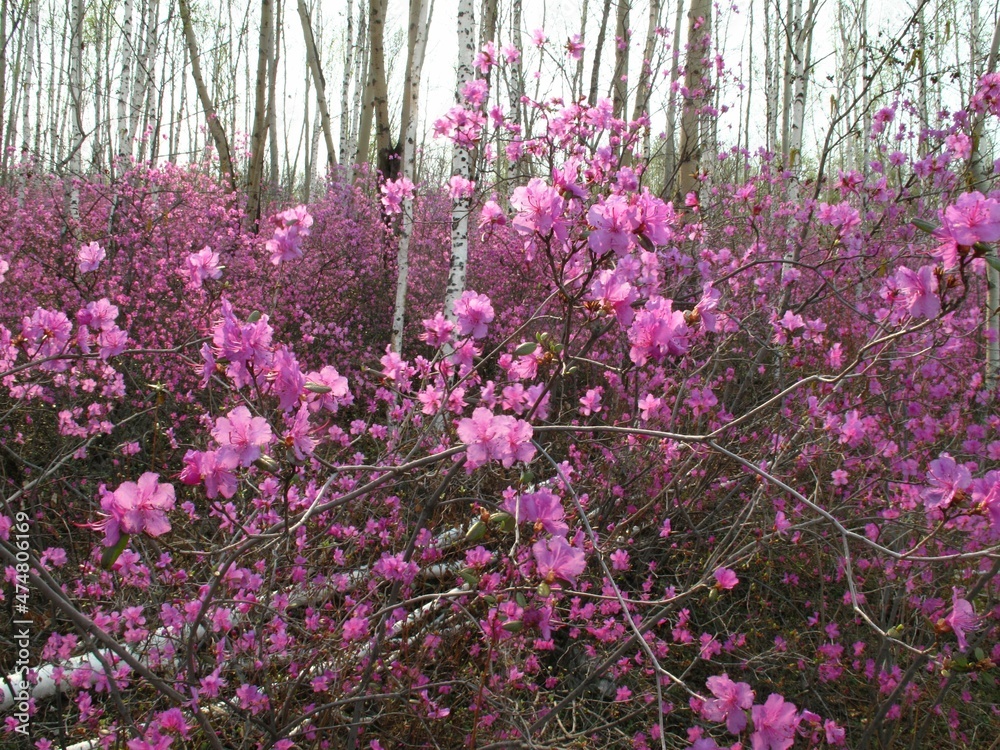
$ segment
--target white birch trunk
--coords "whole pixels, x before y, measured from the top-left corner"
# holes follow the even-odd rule
[[[84,44],[83,34],[84,0],[72,0],[71,12],[70,71],[70,108],[72,113],[73,135],[69,164],[70,190],[68,198],[70,216],[75,220],[79,218],[79,190],[75,181],[82,176],[82,150],[84,141],[82,88],[82,56]]]
[[[349,123],[353,120],[350,107],[350,87],[354,53],[353,24],[354,4],[353,0],[349,0],[346,22],[346,31],[343,80],[341,88],[340,151],[340,164],[350,167],[353,150],[351,146]]]
[[[132,30],[134,5],[133,0],[126,0],[124,12],[125,14],[122,29],[121,67],[117,99],[118,126],[117,131],[117,154],[123,160],[132,153],[132,149],[129,134],[129,106],[132,63],[135,53],[132,42]]]
[[[409,102],[404,108],[407,113],[407,121],[400,123],[404,130],[402,148],[402,176],[414,182],[418,131],[420,87],[427,35],[428,8],[425,0],[410,0],[410,25],[409,62],[404,93]],[[413,199],[405,198],[402,205],[403,215],[397,255],[397,278],[391,343],[394,351],[402,353],[409,266],[408,254],[413,231]]]
[[[469,243],[468,228],[472,197],[454,198],[452,205],[451,262],[444,303],[445,315],[454,320],[453,306],[465,290]],[[473,62],[475,51],[473,5],[472,0],[459,0],[457,17],[458,61],[456,81],[456,102],[462,102],[461,90],[464,84],[473,78]],[[456,145],[453,152],[452,173],[466,179],[471,179],[471,155],[468,149]]]
[[[308,11],[304,0],[298,0],[298,11],[305,39],[308,62],[312,73],[316,88],[316,93],[323,133],[328,155],[327,160],[327,166],[331,169],[336,166],[336,150],[334,144],[326,94],[326,81],[323,73]]]

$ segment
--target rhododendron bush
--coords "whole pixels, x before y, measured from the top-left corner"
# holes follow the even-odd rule
[[[27,709],[38,748],[96,738],[109,747],[753,747],[965,746],[996,730],[1000,547],[1000,430],[996,381],[986,369],[985,258],[1000,239],[1000,199],[962,187],[965,163],[944,144],[913,160],[900,151],[907,137],[872,133],[878,158],[865,173],[843,172],[812,195],[792,202],[788,177],[761,154],[752,178],[732,185],[718,179],[673,206],[650,190],[636,144],[644,124],[614,120],[607,106],[537,104],[542,130],[528,144],[513,137],[508,158],[546,157],[554,169],[511,186],[425,185],[336,180],[316,205],[277,207],[258,235],[245,230],[239,202],[196,170],[138,168],[114,185],[81,184],[80,220],[65,217],[55,183],[37,183],[30,209],[3,195],[0,353],[5,601],[14,602],[20,573],[31,591],[34,668],[4,685],[4,711]],[[441,309],[448,259],[449,191],[482,196],[468,287],[451,309]],[[388,348],[401,201],[416,192],[411,297],[403,351]],[[439,124],[444,137],[473,145],[484,137],[485,82]],[[18,534],[30,538],[27,562],[19,557]],[[948,137],[969,126],[960,116]]]

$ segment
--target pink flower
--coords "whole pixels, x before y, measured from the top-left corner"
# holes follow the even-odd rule
[[[462,87],[462,96],[469,105],[475,108],[480,108],[487,99],[489,92],[487,81],[482,79],[476,79],[465,82]]]
[[[422,324],[425,331],[418,337],[434,348],[438,348],[452,342],[452,337],[456,327],[455,323],[445,318],[443,314],[439,312],[432,318],[423,320]]]
[[[449,181],[449,195],[453,201],[460,200],[466,198],[472,197],[475,189],[475,182],[464,178],[458,175],[453,175]]]
[[[489,41],[484,44],[481,51],[476,56],[474,62],[474,67],[480,72],[487,75],[490,69],[497,64],[496,49],[494,42]]]
[[[521,51],[515,46],[511,44],[504,46],[502,50],[506,62],[511,65],[518,63],[521,58]]]
[[[683,312],[673,310],[671,300],[654,295],[647,302],[644,308],[636,316],[628,332],[628,337],[631,344],[630,357],[636,365],[643,366],[650,358],[659,361],[669,355],[682,355],[688,351],[687,337],[690,331],[685,322]]]
[[[329,389],[323,393],[318,393],[312,390],[308,398],[309,408],[314,412],[324,409],[332,413],[336,413],[340,406],[348,406],[353,403],[353,397],[350,392],[347,378],[340,375],[334,367],[327,365],[317,372],[311,372],[306,375],[306,389],[309,390],[311,385],[314,389]]]
[[[487,333],[489,323],[493,321],[495,314],[489,298],[485,295],[481,295],[468,289],[454,304],[454,311],[457,321],[460,335],[467,335],[472,334],[473,338],[478,339],[483,338]]]
[[[603,390],[600,386],[587,391],[585,396],[579,399],[580,405],[580,414],[584,416],[588,416],[594,413],[598,413],[602,410],[601,401]]]
[[[707,686],[715,697],[705,702],[701,713],[706,720],[720,722],[725,720],[728,731],[734,734],[739,734],[746,727],[747,721],[745,710],[751,708],[755,694],[748,684],[741,682],[735,683],[724,673],[720,676],[708,677]]]
[[[547,488],[542,488],[532,493],[527,493],[517,496],[512,494],[506,497],[502,507],[519,522],[533,524],[537,530],[543,529],[554,536],[566,536],[569,528],[564,520],[565,512],[559,497]]]
[[[719,590],[732,590],[740,581],[733,570],[726,568],[720,568],[713,573],[716,580],[715,588]]]
[[[898,268],[895,278],[896,282],[913,317],[935,318],[940,313],[941,307],[937,293],[938,283],[934,267],[924,265],[916,273],[907,267]]]
[[[91,526],[105,532],[104,546],[112,547],[119,541],[121,533],[136,534],[144,532],[155,538],[170,531],[170,524],[166,514],[174,507],[175,496],[173,486],[167,483],[159,484],[159,474],[146,471],[137,482],[124,482],[113,492],[105,492],[101,500],[101,507],[106,515],[105,519]]]
[[[192,485],[204,482],[206,494],[211,500],[221,494],[227,499],[232,498],[236,491],[238,480],[233,471],[239,464],[238,455],[234,452],[209,451],[201,452],[191,450],[184,455],[185,466],[178,477],[183,484]]]
[[[786,750],[791,747],[794,742],[796,728],[798,724],[795,705],[784,700],[782,696],[772,693],[763,705],[754,705],[751,712],[755,730],[751,737],[753,750]]]
[[[539,540],[532,546],[532,552],[535,558],[538,575],[546,582],[552,583],[558,578],[575,585],[576,577],[582,573],[587,565],[584,551],[569,544],[564,537],[557,536]]]
[[[314,220],[305,207],[301,205],[280,213],[270,219],[277,226],[273,238],[265,243],[265,247],[271,254],[271,263],[277,266],[284,261],[297,259],[302,257],[302,241],[310,235],[310,229]]]
[[[538,47],[543,47],[548,40],[543,29],[539,28],[531,31],[531,36],[533,43]]]
[[[954,204],[944,210],[944,227],[959,246],[971,246],[978,242],[995,242],[1000,239],[1000,203],[992,199],[985,198],[980,192],[972,192],[961,195]]]
[[[548,185],[541,178],[532,178],[526,186],[515,188],[510,199],[510,204],[518,213],[511,224],[520,233],[528,235],[535,233],[544,236],[553,231],[559,239],[566,239],[566,227],[562,218],[565,202],[556,189]]]
[[[975,631],[979,625],[979,620],[971,603],[965,599],[958,597],[958,589],[953,587],[953,606],[951,612],[943,619],[956,636],[960,651],[964,652],[969,648],[965,635],[967,631]]]
[[[414,196],[414,184],[403,175],[396,180],[388,180],[382,185],[381,190],[383,196],[381,200],[387,214],[397,214],[402,212],[402,202],[405,200],[412,200]]]
[[[219,255],[208,246],[199,251],[188,255],[185,262],[187,276],[195,286],[200,287],[205,279],[219,279],[222,275],[222,268],[219,264]]]
[[[589,209],[587,216],[588,223],[594,228],[588,238],[588,243],[595,252],[602,254],[611,250],[620,257],[627,252],[633,241],[632,236],[640,224],[634,208],[623,196],[612,196],[602,203],[596,204]]]
[[[81,246],[77,253],[78,263],[78,267],[81,273],[85,273],[95,271],[106,257],[106,251],[96,241],[91,243]]]
[[[942,453],[939,458],[931,462],[927,477],[930,487],[924,490],[922,495],[926,510],[944,509],[950,506],[954,499],[963,495],[972,486],[972,478],[968,469],[954,460],[948,453]]]
[[[466,446],[467,468],[470,472],[491,460],[500,460],[504,466],[509,468],[516,461],[530,461],[535,451],[531,441],[533,433],[531,426],[526,422],[507,415],[494,415],[488,408],[480,407],[474,410],[472,417],[460,420],[457,427],[457,435]]]
[[[575,34],[567,41],[566,46],[567,54],[574,60],[578,61],[582,58],[585,47],[579,34]]]
[[[224,459],[232,455],[241,466],[248,467],[260,457],[262,448],[266,448],[273,439],[272,431],[266,419],[262,417],[253,417],[246,406],[239,406],[230,412],[227,417],[219,418],[211,434],[220,446],[220,457]]]

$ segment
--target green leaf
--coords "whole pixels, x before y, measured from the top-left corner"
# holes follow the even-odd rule
[[[112,547],[105,550],[101,558],[101,567],[105,570],[110,570],[114,564],[126,548],[129,540],[129,535],[126,533],[122,533],[119,538],[118,542]]]
[[[473,541],[477,541],[486,535],[487,528],[486,524],[481,520],[477,520],[470,528],[466,534],[466,540],[471,542]]]
[[[480,578],[470,569],[465,569],[460,571],[459,575],[469,586],[474,588],[478,586]]]
[[[994,270],[1000,271],[1000,258],[994,255],[988,255],[984,257],[986,261]]]
[[[538,344],[535,342],[524,342],[515,349],[514,354],[516,356],[526,356],[532,354],[537,348]]]
[[[515,633],[520,632],[523,628],[523,622],[519,621],[506,621],[502,626],[503,629],[509,632]]]
[[[936,223],[928,220],[916,218],[911,221],[911,222],[915,227],[927,233],[932,233],[939,227]]]
[[[306,382],[305,386],[304,386],[307,391],[317,394],[325,394],[329,393],[333,390],[328,386],[312,382]]]
[[[255,323],[261,319],[262,315],[261,311],[257,310],[251,312],[247,319],[247,323]]]

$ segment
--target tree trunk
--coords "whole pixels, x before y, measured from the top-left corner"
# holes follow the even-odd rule
[[[465,290],[468,253],[468,225],[472,199],[467,197],[453,199],[452,208],[451,257],[449,274],[444,303],[445,315],[454,320],[454,304]],[[459,0],[457,17],[458,61],[456,87],[456,102],[462,102],[462,86],[473,77],[474,39],[473,0]],[[452,173],[465,179],[471,179],[471,157],[469,150],[456,144],[453,151]]]
[[[79,189],[76,182],[82,175],[82,149],[85,136],[83,126],[83,80],[82,57],[84,45],[83,31],[84,11],[84,0],[72,0],[71,11],[70,72],[70,99],[69,103],[72,113],[73,136],[69,161],[69,182],[71,186],[68,195],[68,213],[73,220],[79,219]]]
[[[676,139],[677,103],[678,94],[673,87],[679,79],[680,63],[680,31],[683,20],[684,0],[676,0],[675,20],[672,37],[670,83],[666,119],[664,174],[664,183],[661,195],[665,197],[673,195],[677,169],[677,148]]]
[[[132,152],[131,143],[129,137],[129,129],[130,115],[129,110],[132,63],[135,56],[132,40],[132,33],[134,9],[134,0],[126,0],[124,11],[125,15],[122,30],[121,68],[117,96],[118,125],[117,130],[117,154],[122,163]]]
[[[199,61],[200,57],[192,25],[188,0],[178,0],[180,13],[191,64],[192,74],[213,141],[219,156],[221,170],[230,190],[235,191],[235,184],[236,176],[234,172],[229,144],[224,130],[218,120],[215,108],[204,81]]]
[[[353,151],[350,144],[350,135],[351,129],[348,124],[353,120],[350,109],[350,91],[351,73],[353,66],[354,45],[353,32],[353,23],[354,5],[353,0],[349,0],[346,21],[346,35],[343,79],[341,89],[340,148],[340,162],[347,167],[351,167],[351,159]]]
[[[274,9],[271,0],[261,0],[261,8],[256,79],[254,93],[254,117],[251,138],[251,155],[247,176],[247,207],[246,220],[254,232],[259,228],[263,179],[264,147],[268,122],[266,115],[266,98],[268,65],[271,54],[270,48],[273,44]]]
[[[702,145],[701,130],[701,112],[708,87],[706,81],[709,74],[706,58],[711,48],[711,22],[712,4],[710,0],[693,0],[689,13],[687,61],[685,68],[685,86],[687,93],[681,118],[680,155],[678,170],[678,191],[680,200],[689,193],[698,191],[699,175]]]
[[[644,115],[648,115],[649,102],[651,91],[651,80],[653,73],[653,61],[660,19],[661,7],[661,0],[650,0],[648,23],[642,61],[637,88],[632,120],[637,120]],[[649,152],[648,125],[645,129],[646,134],[643,140],[642,157],[644,162],[648,161]]]
[[[588,99],[589,106],[594,107],[597,101],[599,82],[600,67],[607,26],[607,22],[610,14],[611,0],[605,0],[602,12],[597,41],[595,48]]]
[[[419,97],[428,26],[428,10],[426,0],[410,0],[407,63],[401,124],[403,132],[401,175],[414,182],[419,114]],[[397,279],[391,344],[396,352],[402,352],[406,301],[408,288],[409,248],[413,232],[413,201],[405,197],[402,207],[402,224],[397,255]]]
[[[298,10],[305,40],[308,63],[311,70],[316,89],[316,95],[324,138],[327,149],[327,166],[329,170],[336,166],[336,150],[334,144],[326,94],[326,82],[314,37],[309,13],[304,0],[298,0]],[[345,81],[350,79],[345,74]]]
[[[808,78],[810,74],[812,41],[816,18],[817,0],[810,0],[805,17],[799,21],[799,34],[796,40],[794,64],[794,94],[790,127],[787,166],[793,168],[799,166],[801,159],[804,120]],[[801,12],[801,0],[796,0],[797,9]]]
[[[631,0],[617,0],[616,13],[615,51],[614,77],[612,83],[613,116],[619,119],[624,118],[627,104],[629,52],[630,41],[629,26],[629,15]]]

